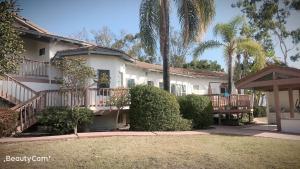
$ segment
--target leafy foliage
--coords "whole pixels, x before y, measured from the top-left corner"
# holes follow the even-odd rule
[[[16,131],[17,124],[17,120],[18,116],[17,112],[12,111],[8,109],[9,110],[0,110],[0,137],[10,136],[14,131]]]
[[[65,107],[51,107],[42,111],[40,115],[38,115],[38,119],[39,123],[48,127],[49,132],[51,132],[55,134],[64,134],[69,133],[72,131],[73,127],[71,115],[71,110]]]
[[[89,82],[89,80],[95,76],[95,72],[93,68],[92,68],[86,64],[86,59],[79,57],[65,57],[54,60],[54,64],[62,71],[63,75],[62,84],[62,88],[64,88],[71,89],[75,91],[79,91],[86,87]]]
[[[157,42],[156,40],[159,39],[160,52],[162,57],[163,63],[163,80],[164,90],[169,91],[170,87],[169,68],[169,35],[170,37],[169,27],[170,23],[169,18],[170,4],[168,0],[142,0],[140,7],[140,30],[141,40],[146,51],[151,55],[155,53]],[[215,10],[214,1],[208,0],[196,0],[192,1],[178,0],[175,5],[176,5],[178,17],[182,28],[183,41],[184,47],[191,42],[199,40],[203,32],[206,31],[207,27],[211,21],[215,14]]]
[[[94,77],[95,77],[95,73],[94,69],[87,65],[85,59],[80,57],[62,57],[64,58],[59,58],[55,60],[54,59],[54,64],[62,71],[63,75],[62,84],[61,89],[64,90],[65,89],[70,90],[71,94],[72,94],[77,97],[73,97],[75,98],[82,98],[88,85],[89,81]],[[71,111],[73,111],[75,106],[81,106],[75,104],[79,101],[78,100],[74,102],[71,102]],[[74,128],[74,133],[77,134],[77,124],[79,123],[75,123]],[[75,121],[78,113],[75,109],[74,113]]]
[[[246,16],[251,27],[248,27],[247,31],[251,37],[262,43],[265,49],[268,53],[274,54],[274,44],[279,44],[280,49],[283,56],[284,63],[287,65],[287,61],[288,57],[292,57],[292,60],[298,60],[299,51],[299,47],[295,47],[299,44],[299,27],[294,30],[288,30],[286,26],[289,18],[291,14],[291,10],[299,10],[299,0],[294,0],[290,1],[288,0],[284,1],[272,0],[241,0],[231,6],[241,8],[241,10]],[[291,42],[295,45],[290,45],[289,42]],[[291,55],[292,52],[295,55]]]
[[[262,106],[256,106],[254,107],[253,116],[256,117],[266,117],[266,107]]]
[[[130,117],[130,130],[144,131],[158,131],[181,130],[190,130],[191,126],[191,122],[187,120],[182,118],[179,111],[179,106],[175,97],[175,96],[165,91],[155,87],[151,86],[136,86],[130,90],[131,101],[129,117]]]
[[[204,70],[208,71],[206,70],[213,71],[219,71],[224,72],[224,69],[221,68],[221,65],[218,64],[217,61],[205,60],[195,60],[185,64],[182,66],[185,68],[196,70]]]
[[[18,67],[22,60],[22,57],[19,55],[24,51],[23,46],[23,42],[21,38],[19,36],[19,32],[15,29],[13,25],[14,21],[14,15],[18,12],[18,8],[17,10],[15,6],[15,3],[12,1],[5,0],[0,2],[0,56],[0,75],[6,73],[11,73],[15,72],[18,68]]]
[[[193,127],[197,129],[206,128],[210,126],[212,124],[213,120],[212,113],[213,109],[212,104],[210,100],[207,96],[192,95],[188,95],[186,96],[182,96],[178,97],[178,101],[180,106],[180,111],[184,118],[192,120],[193,124]]]
[[[222,46],[224,47],[224,56],[227,61],[228,75],[228,89],[230,94],[232,91],[233,78],[234,74],[233,69],[233,63],[235,55],[239,55],[242,53],[246,53],[248,57],[254,57],[257,62],[254,67],[256,71],[256,69],[260,69],[265,66],[265,54],[263,49],[259,43],[251,39],[244,37],[240,37],[238,34],[243,24],[243,18],[238,16],[227,23],[218,23],[214,28],[215,35],[219,35],[223,39],[222,43],[215,41],[210,40],[210,41],[200,43],[195,49],[194,54],[194,60],[202,53],[207,49]]]
[[[48,127],[49,132],[51,132],[54,134],[63,134],[70,133],[74,128],[74,126],[82,125],[91,123],[94,115],[92,111],[86,108],[77,108],[72,111],[70,108],[64,107],[51,107],[42,111],[40,115],[38,115],[38,119],[39,123]]]
[[[111,106],[115,106],[117,108],[117,112],[115,124],[115,125],[117,129],[119,116],[121,110],[123,110],[125,106],[128,106],[130,102],[129,91],[127,89],[123,88],[117,88],[113,90],[109,100],[109,105]]]

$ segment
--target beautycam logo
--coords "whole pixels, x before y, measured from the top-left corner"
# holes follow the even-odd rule
[[[29,156],[12,156],[6,155],[6,156],[3,162],[5,163],[6,162],[23,162],[27,163],[34,162],[49,162],[51,158],[51,156],[35,156],[37,155]]]

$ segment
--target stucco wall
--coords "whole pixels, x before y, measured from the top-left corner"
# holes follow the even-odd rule
[[[24,46],[25,52],[21,55],[28,59],[40,61],[49,61],[49,42],[40,41],[32,39],[27,38],[23,38],[24,44]],[[42,49],[40,48],[45,48],[45,55],[39,56],[39,49]]]

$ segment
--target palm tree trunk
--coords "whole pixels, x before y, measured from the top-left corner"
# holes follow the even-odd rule
[[[236,68],[238,69],[238,71],[237,74],[238,72],[237,79],[235,80],[240,80],[241,78],[242,71],[241,64],[241,54],[237,54],[237,56],[238,64]],[[241,94],[241,89],[238,89],[238,94]]]
[[[232,55],[229,55],[228,62],[228,93],[231,94],[232,92],[232,86],[233,80],[233,76],[232,71],[233,73],[232,68],[233,70],[232,61]]]
[[[170,92],[170,85],[169,66],[169,4],[168,0],[161,0],[160,5],[161,10],[160,29],[160,50],[163,60],[163,78],[164,90]]]

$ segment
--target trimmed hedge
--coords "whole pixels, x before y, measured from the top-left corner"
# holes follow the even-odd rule
[[[92,120],[93,116],[94,116],[92,111],[86,108],[76,108],[72,111],[70,108],[64,107],[51,107],[42,111],[40,115],[38,117],[38,121],[43,125],[47,126],[48,131],[54,134],[64,134],[69,133],[73,131],[76,124],[77,123],[80,125],[88,124],[92,122]]]
[[[191,130],[191,121],[182,118],[180,114],[179,107],[178,103],[175,96],[163,90],[153,86],[142,86],[140,85],[135,87],[130,90],[131,101],[129,117],[130,119],[130,130],[141,131],[163,131],[186,130]]]
[[[204,96],[195,95],[191,94],[193,95],[181,96],[177,98],[180,106],[180,111],[184,118],[192,120],[193,124],[193,128],[200,129],[209,127],[213,122],[213,118],[212,113],[213,109],[212,104],[209,98],[210,97]]]

